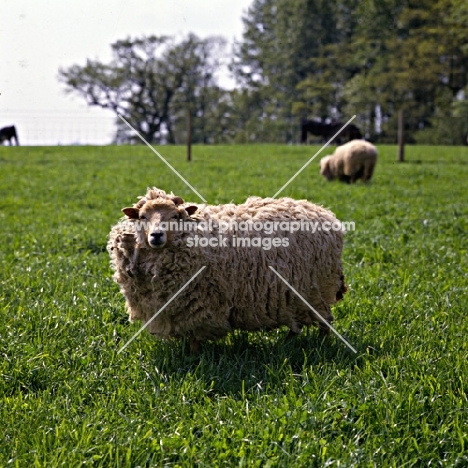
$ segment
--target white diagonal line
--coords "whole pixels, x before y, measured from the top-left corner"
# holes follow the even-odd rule
[[[353,352],[357,353],[356,349],[341,336],[312,306],[307,302],[293,286],[288,283],[286,279],[285,279],[271,266],[268,267],[289,287],[307,306],[315,313],[317,317],[329,327]]]
[[[169,168],[186,184],[195,194],[199,196],[202,201],[207,204],[207,200],[187,181],[169,162],[164,159],[154,147],[145,140],[135,128],[133,128],[123,116],[119,114],[117,114],[120,119],[134,132]]]
[[[146,322],[144,326],[139,329],[137,333],[135,333],[131,339],[127,341],[127,343],[119,350],[117,354],[120,354],[138,335],[157,317],[175,298],[194,280],[207,266],[202,266],[197,272],[194,276],[192,276],[188,282],[165,304],[150,320]]]
[[[336,134],[332,137],[330,139],[326,144],[322,146],[322,147],[308,162],[304,164],[288,182],[282,187],[281,188],[272,198],[275,199],[279,193],[280,193],[309,165],[314,159],[317,155],[321,153],[336,137],[356,116],[355,114],[351,119],[350,118]]]

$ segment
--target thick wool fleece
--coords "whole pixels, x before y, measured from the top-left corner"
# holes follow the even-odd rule
[[[361,177],[364,183],[371,179],[377,160],[378,153],[376,147],[370,143],[364,140],[353,140],[343,145],[337,147],[333,155],[326,156],[320,161],[321,169],[321,174],[329,180],[339,178],[340,180],[353,183]]]
[[[197,341],[220,338],[235,329],[249,330],[272,329],[287,325],[293,333],[300,333],[302,327],[320,322],[316,316],[268,266],[271,266],[294,287],[329,324],[333,319],[329,306],[342,298],[346,290],[341,262],[343,235],[342,230],[327,230],[288,232],[275,232],[269,235],[262,232],[229,230],[221,234],[215,227],[211,232],[203,231],[202,236],[212,238],[227,237],[227,247],[188,247],[187,240],[193,238],[195,232],[177,232],[170,236],[170,241],[161,249],[149,248],[146,233],[136,228],[138,220],[124,219],[111,230],[108,245],[114,277],[126,299],[126,307],[131,320],[140,320],[146,323],[178,292],[203,265],[207,268],[148,325],[148,331],[160,338],[189,337]],[[198,209],[189,219],[186,209],[196,204],[175,205],[171,195],[153,187],[134,207],[142,209],[147,203],[178,211],[180,217],[202,225],[202,221],[282,221],[305,220],[327,226],[338,222],[333,213],[306,200],[278,199],[251,197],[244,204],[197,205]],[[269,248],[233,246],[234,237],[248,238],[265,237],[287,238],[289,245]]]

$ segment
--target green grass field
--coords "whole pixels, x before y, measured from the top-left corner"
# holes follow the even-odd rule
[[[314,328],[294,340],[285,340],[287,330],[257,334],[237,333],[217,343],[205,343],[199,355],[186,354],[183,343],[157,341],[144,331],[120,354],[116,353],[142,325],[128,323],[123,298],[113,280],[105,245],[110,228],[121,216],[120,210],[154,185],[198,203],[199,199],[146,147],[0,147],[0,309],[0,467],[269,467],[403,467],[468,466],[468,332],[467,309],[468,271],[468,148],[406,147],[406,163],[396,163],[396,147],[382,147],[374,178],[368,186],[328,183],[319,176],[319,156],[281,194],[310,200],[333,210],[342,221],[355,221],[356,231],[346,233],[344,268],[350,291],[334,309],[335,327],[359,352],[355,354],[333,335],[323,344]],[[160,152],[210,203],[243,202],[248,195],[273,196],[314,153],[317,147],[259,146],[193,147],[193,161],[187,164],[183,147],[160,147]]]

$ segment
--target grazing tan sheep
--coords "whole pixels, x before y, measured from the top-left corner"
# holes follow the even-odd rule
[[[349,183],[355,183],[360,177],[364,183],[371,179],[377,160],[377,150],[375,146],[364,140],[353,140],[337,148],[333,155],[327,156],[321,159],[320,164],[321,168],[320,172],[326,179],[330,181],[337,178],[341,181]]]
[[[200,341],[222,338],[234,329],[251,330],[267,330],[285,326],[294,334],[298,334],[303,326],[318,325],[325,335],[333,318],[329,306],[341,299],[346,291],[341,262],[343,239],[341,225],[332,212],[305,200],[279,199],[252,197],[242,204],[207,205],[187,204],[179,197],[167,194],[162,190],[153,188],[132,207],[121,210],[128,216],[111,229],[108,246],[115,279],[126,299],[126,306],[131,321],[140,320],[147,323],[203,266],[207,267],[147,326],[149,332],[160,338],[190,338],[193,349],[197,348]],[[296,289],[325,320],[324,324],[268,266],[273,268]],[[315,222],[316,232],[304,230]],[[256,228],[268,226],[261,232]],[[245,229],[249,222],[251,227],[256,229]],[[298,229],[300,222],[305,229]]]

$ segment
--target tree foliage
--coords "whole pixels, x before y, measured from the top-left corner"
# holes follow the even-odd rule
[[[60,70],[59,77],[65,85],[68,92],[75,93],[85,98],[88,104],[110,109],[122,116],[149,142],[165,140],[171,143],[176,142],[177,136],[175,129],[181,128],[181,119],[185,122],[187,110],[200,118],[201,140],[208,140],[203,130],[208,110],[208,97],[219,92],[215,75],[219,65],[219,53],[224,46],[224,40],[219,38],[200,39],[191,33],[187,38],[178,43],[170,38],[162,36],[153,36],[135,39],[119,40],[112,45],[113,60],[107,64],[97,61],[87,60],[85,66],[76,65]],[[128,142],[135,138],[132,131],[122,120],[117,119],[117,142]]]
[[[194,142],[208,143],[227,142],[297,142],[299,119],[310,118],[347,120],[356,113],[356,123],[368,137],[377,141],[395,143],[397,114],[400,109],[404,110],[407,141],[458,143],[468,129],[467,102],[468,78],[468,42],[466,32],[468,21],[468,3],[464,0],[267,0],[253,0],[243,19],[244,31],[242,38],[234,44],[230,69],[237,82],[236,90],[226,90],[219,86],[216,76],[226,44],[221,38],[201,39],[192,34],[178,42],[171,38],[155,36],[118,41],[112,45],[113,58],[110,63],[88,60],[84,66],[75,65],[60,71],[60,78],[68,91],[84,97],[89,104],[111,109],[124,117],[149,141],[185,142],[187,112],[191,115]],[[133,138],[131,130],[117,118],[117,142],[128,142]]]
[[[298,114],[307,114],[307,104],[293,108],[293,103],[299,101],[304,87],[298,89],[298,85],[308,79],[313,79],[315,85],[313,89],[309,87],[309,101],[321,91],[325,91],[326,96],[319,95],[313,107],[321,113],[325,113],[326,102],[331,102],[334,87],[327,78],[332,71],[330,65],[326,60],[329,44],[336,44],[348,35],[346,21],[336,21],[340,5],[324,0],[254,0],[244,19],[245,30],[243,40],[235,45],[232,70],[242,86],[264,93],[263,111],[261,117],[261,126],[268,126],[270,121],[282,121],[284,130],[276,135],[278,141],[290,141],[296,137],[290,132]],[[349,13],[349,8],[345,8],[342,15]]]
[[[435,125],[435,115],[449,113],[455,103],[466,98],[463,91],[468,79],[468,53],[466,35],[467,3],[463,0],[342,0],[335,2],[316,0],[255,0],[244,19],[245,29],[243,40],[236,45],[234,69],[241,84],[258,89],[271,89],[267,99],[272,103],[279,98],[281,105],[273,114],[265,114],[265,119],[292,117],[297,119],[305,117],[346,119],[357,113],[357,122],[370,137],[394,142],[396,137],[396,118],[398,109],[405,109],[406,133],[411,142],[416,132]],[[447,103],[447,89],[451,96]]]

